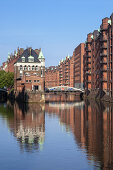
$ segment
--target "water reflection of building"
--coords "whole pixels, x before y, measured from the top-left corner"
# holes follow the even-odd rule
[[[83,108],[84,104],[84,102],[78,102],[80,103],[76,102],[78,103],[54,103],[46,104],[45,106],[45,110],[49,115],[53,114],[58,115],[58,116],[60,120],[60,124],[62,125],[62,124],[66,125],[66,129],[69,130],[69,129],[74,132],[75,127],[78,126],[78,123],[77,123],[80,118],[82,113],[83,113],[83,109],[80,108]],[[79,129],[83,129],[81,128],[79,127]],[[81,126],[80,124],[79,126]]]
[[[86,148],[87,146],[87,151],[89,156],[89,160],[93,155],[94,160],[100,162],[100,165],[102,169],[113,169],[113,161],[112,163],[113,157],[113,124],[113,119],[112,112],[113,106],[108,106],[110,105],[105,106],[101,103],[99,103],[91,102],[89,106],[87,103],[85,104],[84,113],[84,128],[85,144]]]
[[[33,151],[35,149],[42,149],[44,141],[45,133],[45,119],[44,106],[33,104],[29,104],[29,106],[24,105],[20,106],[17,105],[19,104],[15,104],[14,107],[14,118],[13,122],[9,122],[9,124],[10,128],[14,135],[17,139],[20,144],[20,146],[22,150],[31,151],[29,150]]]
[[[99,168],[104,169],[113,169],[113,122],[113,118],[112,114],[113,106],[105,105],[101,103],[97,103],[93,101],[92,100],[90,104],[87,100],[84,104],[78,103],[74,105],[60,104],[49,104],[45,106],[45,111],[50,115],[54,115],[52,114],[58,115],[61,124],[66,124],[64,125],[68,128],[65,129],[72,131],[75,137],[76,142],[80,148],[81,148],[87,153],[87,157],[89,161],[89,163],[92,163],[96,165],[94,166],[99,166]]]

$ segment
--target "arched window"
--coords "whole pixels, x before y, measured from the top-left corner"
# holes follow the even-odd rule
[[[33,72],[35,70],[35,66],[33,64],[32,68]]]
[[[23,68],[21,64],[20,66],[20,70],[23,70]]]
[[[24,69],[25,70],[27,70],[27,66],[25,64]]]
[[[31,69],[30,65],[28,65],[28,71],[32,70]]]
[[[38,71],[38,66],[36,64],[36,71]]]

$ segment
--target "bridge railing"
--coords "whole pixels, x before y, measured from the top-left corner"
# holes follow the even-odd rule
[[[77,88],[66,86],[55,86],[57,87],[46,88],[45,91],[50,92],[48,91],[53,92],[75,92],[79,91],[80,92],[84,92],[84,90],[79,88]]]

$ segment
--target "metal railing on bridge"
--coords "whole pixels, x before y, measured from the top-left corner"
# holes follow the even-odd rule
[[[66,86],[57,86],[55,87],[46,88],[45,91],[48,92],[78,92],[76,91],[84,93],[84,89],[72,87]]]

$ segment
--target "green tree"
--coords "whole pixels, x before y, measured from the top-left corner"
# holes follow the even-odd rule
[[[10,72],[0,71],[0,88],[4,88],[4,87],[8,88],[12,88],[14,85],[14,73]]]

